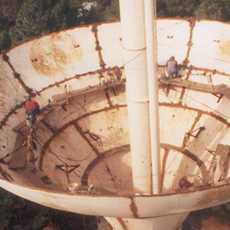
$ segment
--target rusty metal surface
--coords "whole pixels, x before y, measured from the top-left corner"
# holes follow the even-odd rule
[[[36,160],[33,164],[34,169],[43,173],[42,176],[27,170],[25,174],[16,172],[14,165],[27,167],[25,162],[13,162],[16,158],[12,157],[19,152],[17,144],[13,137],[11,145],[16,152],[9,151],[7,155],[5,150],[0,152],[1,177],[9,181],[39,188],[43,191],[44,175],[53,182],[53,191],[61,190],[65,193],[69,194],[68,188],[69,184],[80,183],[84,191],[74,191],[80,195],[84,194],[95,196],[109,195],[114,196],[125,196],[130,198],[130,207],[133,217],[139,217],[139,210],[132,196],[138,196],[132,192],[129,158],[130,158],[127,127],[125,89],[124,85],[125,81],[123,70],[126,63],[121,66],[114,65],[109,66],[103,56],[104,45],[100,41],[100,25],[92,25],[87,33],[91,33],[96,59],[94,65],[99,67],[92,70],[78,72],[77,66],[87,54],[83,45],[81,35],[71,34],[71,31],[57,33],[33,41],[24,45],[31,64],[31,73],[37,72],[37,76],[24,76],[26,72],[21,73],[19,66],[10,52],[3,55],[3,60],[13,73],[14,81],[22,87],[24,95],[33,95],[46,109],[47,103],[43,96],[54,100],[51,104],[51,112],[45,115],[36,125]],[[193,18],[187,20],[189,28],[188,40],[185,59],[180,63],[183,70],[182,80],[187,81],[197,81],[199,85],[203,84],[201,79],[209,78],[208,90],[200,88],[197,96],[203,100],[194,102],[191,94],[196,95],[196,89],[185,85],[178,85],[169,83],[166,88],[164,84],[160,85],[160,106],[162,123],[181,116],[179,127],[184,129],[179,145],[174,141],[175,131],[169,126],[170,135],[163,133],[162,137],[169,141],[161,142],[162,174],[162,196],[205,191],[210,191],[208,196],[199,199],[198,206],[206,205],[213,200],[225,201],[230,197],[222,192],[218,194],[218,189],[229,185],[229,176],[226,167],[230,157],[217,158],[216,168],[212,167],[213,155],[218,151],[217,144],[222,142],[221,137],[228,134],[229,126],[229,114],[220,106],[225,106],[224,99],[212,91],[214,82],[220,82],[222,78],[224,83],[229,86],[230,74],[220,69],[195,66],[190,62],[191,53],[194,46],[194,30],[198,24]],[[22,110],[24,99],[14,106],[10,110],[5,112],[3,117],[0,121],[0,131],[5,132],[12,131],[22,118],[17,120],[17,114]],[[203,138],[204,130],[209,128],[207,121],[213,122],[214,125],[218,124],[215,137],[202,153],[190,151],[189,146],[196,145],[196,140]],[[180,190],[178,183],[180,179],[187,176],[193,186],[187,190]],[[225,41],[220,47],[221,53],[228,54],[229,42]],[[41,79],[45,82],[36,90],[36,85],[29,84],[34,79]],[[95,184],[95,191],[91,193],[87,190],[90,184]],[[159,64],[159,73],[163,71],[164,66]],[[32,176],[27,181],[22,178],[28,175]],[[179,99],[174,98],[172,94],[179,94]],[[211,107],[206,104],[211,97]],[[21,135],[19,131],[15,131],[18,138]],[[218,181],[219,174],[225,175]],[[0,138],[5,141],[4,136],[0,133]],[[124,191],[124,183],[128,184]],[[166,114],[169,109],[172,114]],[[219,143],[214,143],[217,137]],[[191,167],[186,169],[189,162]],[[11,156],[11,160],[4,157]],[[82,149],[78,146],[87,146]],[[63,72],[63,77],[58,76]],[[185,124],[187,119],[190,124]],[[35,95],[31,93],[35,89]],[[173,168],[173,162],[177,162]],[[121,41],[116,41],[119,45]],[[223,129],[218,129],[219,125]],[[75,86],[72,90],[71,85]]]
[[[55,74],[64,70],[66,66],[76,62],[76,63],[81,59],[82,55],[82,50],[77,40],[73,38],[70,34],[62,32],[63,33],[57,33],[47,37],[42,38],[34,42],[30,50],[30,57],[32,65],[37,72],[50,77],[54,76]]]

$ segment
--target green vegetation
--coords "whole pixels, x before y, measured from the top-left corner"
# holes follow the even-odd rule
[[[0,11],[0,50],[8,49],[8,48],[24,41],[40,35],[83,24],[87,24],[106,20],[117,19],[119,15],[118,10],[119,7],[118,0],[99,0],[95,1],[89,0],[90,1],[78,0],[10,0],[15,6],[15,11],[6,14]],[[5,4],[0,1],[0,7]]]
[[[9,0],[5,11],[4,5],[8,1],[0,0],[0,51],[7,49],[24,41],[43,34],[83,24],[89,24],[89,23],[119,19],[119,0]],[[230,20],[230,0],[157,0],[158,7],[157,11],[159,16],[169,17],[173,16],[190,17],[196,17],[199,19],[212,19],[226,21]],[[9,10],[9,3],[10,3],[13,10]]]
[[[78,229],[87,230],[96,230],[96,218],[88,216],[82,216],[75,214],[68,213],[54,210],[46,208],[24,200],[0,189],[0,230],[41,230],[45,229],[54,230],[74,230]]]
[[[67,7],[64,0],[57,1],[47,0],[24,0],[19,9],[17,13],[15,24],[10,30],[9,32],[12,44],[16,44],[21,41],[31,37],[37,36],[45,33],[64,28],[67,26]]]
[[[230,19],[230,1],[228,0],[175,0],[158,0],[158,15],[165,16],[191,16],[196,17],[199,19],[211,19],[225,21],[229,21]]]

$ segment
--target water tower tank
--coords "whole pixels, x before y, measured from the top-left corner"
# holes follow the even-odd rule
[[[171,229],[176,229],[189,212],[221,204],[230,201],[229,167],[230,147],[229,141],[230,135],[229,123],[230,113],[230,71],[228,62],[230,55],[230,24],[213,21],[202,21],[175,19],[159,19],[157,23],[158,41],[159,114],[160,120],[160,193],[156,195],[139,194],[133,191],[127,110],[125,91],[125,80],[124,67],[127,63],[122,58],[122,40],[119,22],[89,25],[50,34],[22,44],[1,55],[0,60],[0,186],[17,195],[48,207],[71,212],[99,216],[106,216],[117,229],[138,229],[139,219],[148,226],[148,219],[152,219],[165,229],[172,223]],[[23,105],[29,94],[40,103],[41,109],[33,132],[28,128]],[[180,65],[180,77],[172,80],[164,79],[164,65],[170,56],[174,56]]]

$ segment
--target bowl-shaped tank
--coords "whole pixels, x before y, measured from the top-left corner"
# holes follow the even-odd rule
[[[0,59],[0,171],[1,177],[0,186],[18,195],[33,201],[50,207],[68,211],[94,215],[122,217],[152,217],[187,212],[223,203],[230,200],[229,167],[230,147],[229,142],[230,132],[229,128],[230,108],[229,90],[230,84],[230,73],[228,62],[230,55],[230,25],[212,21],[195,21],[172,19],[160,19],[158,23],[158,63],[160,119],[161,173],[161,193],[156,196],[146,196],[133,191],[125,87],[124,63],[122,59],[122,48],[119,22],[86,26],[48,35],[23,44],[2,55]],[[33,95],[42,108],[32,131],[26,123],[26,116],[23,105],[28,95]],[[170,56],[175,56],[180,66],[180,77],[174,80],[164,79],[164,66]]]

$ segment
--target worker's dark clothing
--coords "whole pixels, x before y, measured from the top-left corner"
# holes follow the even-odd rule
[[[122,73],[119,67],[116,66],[114,69],[115,76],[116,76],[118,80],[121,80],[122,74]]]
[[[24,107],[29,120],[30,120],[32,124],[36,121],[36,116],[39,112],[40,111],[40,107],[38,103],[34,100],[27,100],[25,103]]]
[[[175,59],[171,59],[167,62],[166,69],[167,73],[169,77],[177,77],[178,71],[177,61]]]
[[[179,186],[181,190],[186,190],[193,186],[193,184],[186,178],[188,177],[182,177],[179,181]]]

